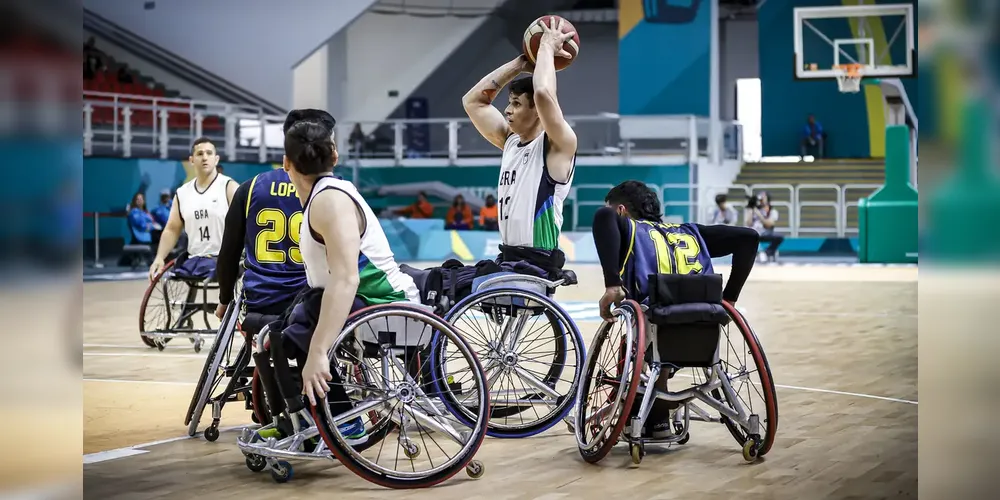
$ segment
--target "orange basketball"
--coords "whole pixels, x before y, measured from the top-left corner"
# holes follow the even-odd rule
[[[553,27],[558,25],[559,19],[563,21],[561,30],[563,33],[576,32],[575,27],[567,20],[555,15],[547,15],[539,18],[530,24],[524,33],[523,38],[522,50],[532,64],[535,63],[543,30],[539,24],[539,20],[545,23],[547,27]],[[555,70],[559,71],[571,65],[578,55],[580,46],[580,38],[578,33],[574,33],[573,37],[565,42],[563,47],[572,57],[568,59],[561,57],[555,57]]]

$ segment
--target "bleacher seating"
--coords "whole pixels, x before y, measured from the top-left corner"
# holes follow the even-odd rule
[[[747,186],[762,185],[790,185],[794,188],[798,186],[798,202],[804,203],[798,224],[801,228],[812,229],[807,236],[830,236],[819,228],[836,228],[836,211],[830,207],[820,206],[809,206],[809,203],[830,203],[838,201],[838,189],[846,187],[843,200],[847,206],[845,227],[849,233],[855,232],[858,226],[856,203],[859,198],[866,197],[874,190],[873,186],[881,185],[884,181],[884,161],[877,159],[867,160],[820,160],[812,162],[768,163],[746,163],[734,183]],[[775,202],[791,202],[791,194],[788,189],[764,187]],[[733,189],[729,194],[731,200],[741,200],[744,192]],[[788,222],[787,208],[780,206],[783,221]],[[811,184],[815,187],[804,187]]]
[[[105,66],[103,70],[95,71],[92,78],[84,78],[83,91],[104,93],[109,95],[89,95],[88,99],[99,101],[114,101],[114,94],[118,94],[119,102],[148,105],[151,99],[161,98],[165,100],[156,104],[160,107],[170,110],[168,123],[171,128],[189,128],[191,119],[188,105],[173,104],[167,99],[187,99],[178,92],[167,88],[161,83],[132,69],[124,70],[131,82],[126,84],[119,77],[119,70],[124,66],[116,61],[110,56],[100,53]],[[131,120],[132,125],[138,127],[152,127],[155,119],[152,109],[133,109]],[[102,106],[95,108],[93,118],[94,125],[109,125],[114,123],[114,108]],[[218,117],[208,116],[203,123],[203,129],[207,131],[223,130],[223,124]]]

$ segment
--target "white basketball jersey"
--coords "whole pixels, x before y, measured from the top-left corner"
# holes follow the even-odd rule
[[[310,201],[320,192],[329,189],[337,189],[349,195],[362,211],[366,222],[366,228],[362,235],[358,263],[360,278],[357,294],[367,305],[406,301],[419,302],[419,293],[412,278],[401,271],[395,260],[386,236],[377,217],[352,183],[329,176],[319,177],[313,187],[305,206],[299,246],[304,263],[308,285],[313,288],[322,288],[326,286],[330,273],[327,261],[326,246],[314,238],[310,221]],[[337,216],[354,217],[354,213],[344,213]]]
[[[176,192],[178,206],[188,241],[187,249],[189,256],[195,257],[202,256],[217,256],[220,250],[224,229],[224,225],[229,206],[227,195],[227,187],[230,182],[236,182],[231,178],[222,174],[216,174],[215,178],[203,191],[199,191],[196,178],[182,185]]]
[[[511,246],[520,246],[551,250],[558,247],[558,240],[563,222],[563,204],[570,191],[573,174],[565,184],[555,182],[549,174],[546,162],[546,134],[543,132],[531,142],[522,145],[518,134],[511,134],[504,144],[498,188],[498,207],[499,229],[503,244]]]

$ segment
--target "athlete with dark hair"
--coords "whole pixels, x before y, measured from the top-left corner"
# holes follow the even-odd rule
[[[652,274],[705,274],[714,272],[711,258],[732,255],[732,268],[722,295],[723,300],[735,304],[755,262],[759,241],[757,232],[748,228],[722,225],[709,226],[693,223],[672,224],[662,222],[662,209],[655,192],[640,181],[626,181],[611,189],[605,199],[606,205],[595,212],[592,230],[604,277],[605,291],[599,302],[601,317],[613,322],[610,306],[619,304],[626,298],[634,299],[641,304],[649,304],[648,279]],[[654,438],[670,435],[669,410],[676,408],[677,404],[656,399],[650,417],[651,433]],[[664,370],[655,385],[664,391],[671,370]]]

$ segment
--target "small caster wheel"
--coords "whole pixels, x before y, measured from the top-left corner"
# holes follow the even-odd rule
[[[466,467],[466,471],[469,477],[473,479],[478,479],[482,477],[485,472],[485,468],[483,464],[478,460],[472,460]]]
[[[403,450],[406,457],[412,460],[420,456],[420,448],[417,444],[410,442],[406,443],[403,443]]]
[[[683,426],[675,423],[673,427],[674,427],[674,435],[678,435],[682,434],[684,430]],[[688,432],[684,437],[677,441],[677,444],[682,445],[686,444],[690,439],[690,432]]]
[[[567,421],[567,429],[570,434],[575,434],[575,428],[572,423],[568,423]]]
[[[195,353],[200,353],[202,349],[202,342],[200,341],[198,341],[194,343],[194,349]]]
[[[256,424],[260,424],[260,420],[257,415],[256,412],[251,410],[251,421]]]
[[[286,461],[281,460],[276,462],[271,468],[271,475],[273,480],[278,483],[284,483],[289,481],[293,475],[293,470],[291,465]]]
[[[213,425],[209,427],[204,431],[204,436],[207,441],[211,442],[215,442],[219,438],[220,434],[218,427]]]
[[[156,342],[156,348],[161,352],[165,350],[165,344],[161,342],[157,341],[159,342]]]
[[[248,469],[253,472],[262,472],[267,466],[266,459],[262,456],[254,454],[251,454],[246,456],[245,462]]]
[[[753,462],[757,459],[758,455],[758,446],[757,439],[750,437],[746,442],[743,447],[742,452],[743,458],[748,462]]]
[[[640,464],[644,456],[644,451],[642,445],[638,444],[631,444],[630,451],[632,462],[637,465]]]

